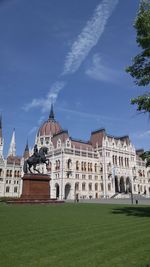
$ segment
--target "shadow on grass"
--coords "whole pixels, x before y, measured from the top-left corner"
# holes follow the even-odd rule
[[[145,217],[150,217],[150,207],[123,207],[121,208],[117,208],[113,209],[112,213],[115,214],[124,214],[128,216],[132,216]]]

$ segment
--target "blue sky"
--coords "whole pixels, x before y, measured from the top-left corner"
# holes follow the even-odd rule
[[[131,62],[131,58],[139,52],[136,42],[136,33],[133,27],[133,23],[139,6],[139,0],[75,0],[25,0],[0,0],[0,109],[3,119],[3,135],[5,139],[5,153],[7,153],[13,128],[16,129],[17,154],[22,155],[28,137],[30,146],[33,146],[36,132],[42,122],[48,118],[51,103],[53,101],[56,118],[64,129],[68,129],[71,137],[88,140],[92,131],[104,126],[109,134],[119,136],[128,134],[136,148],[149,148],[150,126],[148,115],[138,115],[135,107],[130,105],[130,99],[149,89],[136,86],[133,79],[124,70]]]

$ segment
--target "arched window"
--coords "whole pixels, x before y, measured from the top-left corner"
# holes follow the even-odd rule
[[[96,162],[94,166],[95,172],[97,172],[97,164]]]
[[[10,187],[8,186],[6,186],[6,193],[9,193],[10,189]]]
[[[57,163],[57,168],[59,171],[60,167],[60,160],[58,160]]]
[[[86,171],[86,162],[84,162],[84,171]]]
[[[108,191],[111,191],[111,184],[109,182],[108,187]]]
[[[127,165],[129,168],[129,158],[127,158]]]
[[[88,171],[90,171],[90,163],[88,161]]]
[[[6,175],[8,178],[9,176],[9,170],[7,170]]]
[[[76,170],[79,170],[79,161],[76,161]]]
[[[103,190],[103,183],[100,183],[100,186],[102,192]]]
[[[52,164],[49,160],[49,164],[47,165],[47,169],[50,173],[52,169]]]
[[[49,142],[49,137],[46,137],[45,140],[45,142],[48,146]]]
[[[114,165],[115,163],[115,158],[113,154],[112,159]]]
[[[57,148],[60,148],[61,146],[61,142],[60,138],[57,142]]]
[[[84,168],[84,162],[81,162],[81,169],[83,172]]]
[[[72,164],[72,163],[71,159],[68,159],[67,164],[67,168],[70,169]]]
[[[75,183],[75,191],[78,191],[79,189],[79,183]]]
[[[18,189],[15,185],[14,189],[14,193],[17,193],[18,191]]]
[[[66,140],[66,145],[69,149],[71,147],[71,143],[70,140]]]
[[[95,191],[98,191],[98,183],[96,183],[95,186]]]
[[[121,165],[120,155],[119,158],[119,165]]]
[[[104,165],[100,164],[100,169],[101,173],[103,170],[103,166]]]
[[[92,173],[92,163],[90,163],[90,170]]]
[[[0,176],[2,176],[2,174],[3,170],[1,168],[0,170]]]
[[[14,173],[14,177],[17,177],[17,171],[15,169]]]
[[[84,192],[86,188],[86,184],[84,183],[82,183],[82,189]]]
[[[92,183],[89,183],[89,191],[92,191]]]
[[[20,171],[17,171],[17,177],[20,177]]]
[[[12,177],[12,170],[10,170],[10,177]]]

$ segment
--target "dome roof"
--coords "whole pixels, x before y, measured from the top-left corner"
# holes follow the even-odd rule
[[[40,127],[38,133],[38,137],[39,135],[42,136],[46,135],[48,136],[52,135],[52,136],[56,134],[61,131],[61,128],[58,122],[50,120],[49,120],[45,122],[44,122],[42,126]]]
[[[49,119],[43,123],[43,124],[39,129],[37,135],[38,136],[50,136],[50,135],[52,136],[58,133],[62,130],[61,127],[58,122],[57,123],[54,117],[53,106],[51,106],[51,110],[50,112]]]

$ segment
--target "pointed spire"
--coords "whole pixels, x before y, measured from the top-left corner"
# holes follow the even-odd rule
[[[0,158],[3,158],[3,152],[4,140],[2,134],[2,115],[0,115]]]
[[[2,141],[2,115],[0,115],[0,141]]]
[[[27,159],[29,156],[29,151],[28,140],[27,138],[26,148],[25,146],[24,154],[23,155],[24,159]]]
[[[15,130],[14,128],[11,140],[9,149],[8,156],[16,156],[16,148],[15,135]]]
[[[53,106],[53,102],[51,105],[51,108],[49,116],[49,120],[55,120],[54,118],[55,116],[54,115]]]

